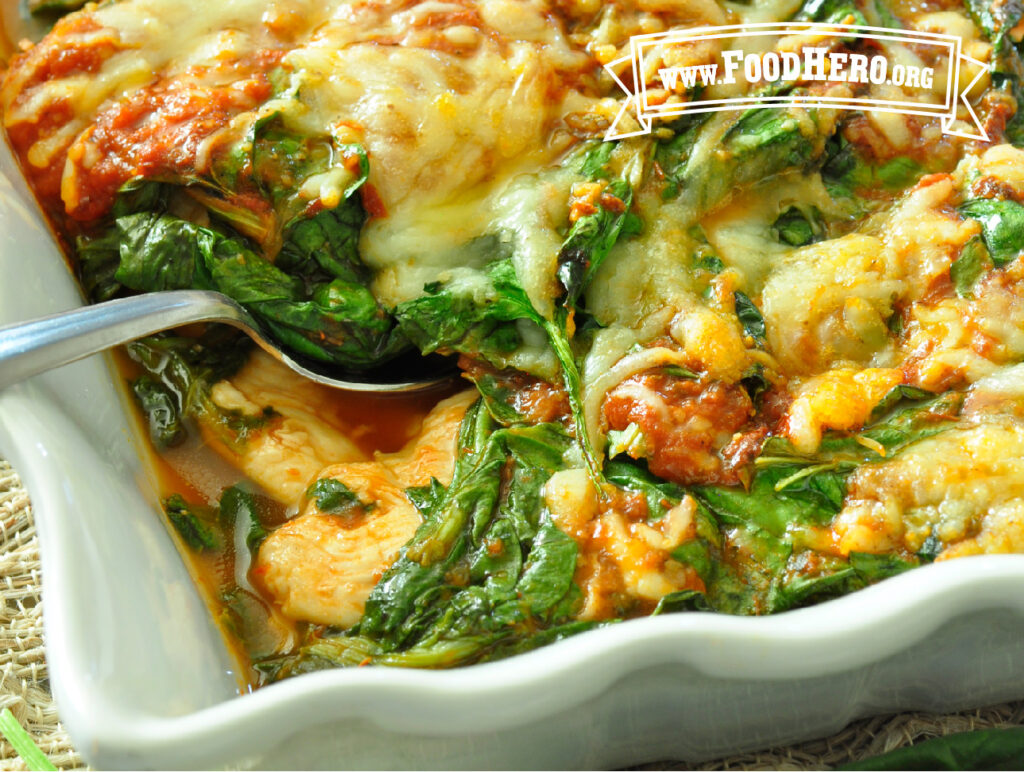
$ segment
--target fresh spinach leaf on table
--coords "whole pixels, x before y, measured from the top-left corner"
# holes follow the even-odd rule
[[[839,766],[840,770],[1024,770],[1024,728],[1014,727],[1010,728],[981,730],[960,733],[924,740],[912,746],[897,749],[881,755]]]

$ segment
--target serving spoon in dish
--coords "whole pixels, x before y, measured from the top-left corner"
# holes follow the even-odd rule
[[[446,358],[415,354],[363,372],[331,370],[330,366],[297,359],[264,335],[256,321],[243,307],[222,293],[202,290],[176,290],[152,293],[108,301],[28,321],[0,327],[0,390],[34,375],[70,363],[99,352],[163,330],[198,322],[216,322],[228,324],[244,332],[263,350],[299,374],[320,384],[348,391],[387,394],[417,392],[448,382],[456,371]]]

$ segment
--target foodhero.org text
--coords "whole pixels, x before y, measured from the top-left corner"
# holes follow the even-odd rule
[[[658,69],[658,73],[664,87],[673,92],[679,86],[688,87],[735,84],[740,77],[752,84],[763,82],[847,82],[859,84],[892,85],[928,89],[933,87],[934,68],[900,64],[890,66],[886,56],[836,52],[823,47],[805,47],[800,54],[792,52],[771,52],[760,54],[731,50],[722,52],[722,65],[715,63]]]

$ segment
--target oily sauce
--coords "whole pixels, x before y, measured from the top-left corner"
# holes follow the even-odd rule
[[[255,660],[289,651],[301,642],[306,625],[287,618],[262,591],[249,572],[252,559],[245,538],[245,533],[222,521],[224,537],[218,549],[193,550],[176,536],[179,547],[228,648],[238,664],[240,691],[248,691],[262,683],[261,673],[252,666]],[[145,418],[134,399],[128,398],[145,440],[161,501],[176,493],[191,504],[215,508],[226,488],[241,483],[256,500],[259,522],[270,531],[298,513],[275,500],[204,442],[197,426],[191,424],[185,441],[160,451],[149,441]],[[323,402],[318,404],[318,411],[326,411],[341,424],[351,428],[347,435],[366,454],[397,451],[417,434],[425,416],[437,402],[458,390],[461,384],[455,383],[408,395],[373,395],[325,389]],[[126,387],[143,372],[121,349],[113,356]]]

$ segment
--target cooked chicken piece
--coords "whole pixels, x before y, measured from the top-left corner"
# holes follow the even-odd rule
[[[477,398],[476,390],[467,390],[438,403],[424,420],[422,428],[417,437],[397,452],[388,454],[376,453],[376,460],[389,470],[400,486],[404,488],[428,484],[432,476],[447,486],[451,481],[456,453],[459,425],[467,409]]]
[[[357,462],[327,468],[326,475],[343,483],[363,501],[375,503],[368,512],[348,516],[322,514],[311,501],[310,511],[289,522],[271,534],[260,548],[254,573],[288,616],[302,620],[347,627],[358,621],[370,591],[421,522],[419,514],[385,467],[377,462]]]
[[[443,400],[426,416],[421,433],[401,450],[392,454],[378,454],[374,462],[351,462],[332,465],[321,471],[319,479],[334,479],[344,484],[368,506],[364,511],[346,515],[325,514],[318,509],[316,499],[309,501],[303,514],[273,532],[261,546],[253,573],[288,616],[298,619],[344,627],[357,623],[371,590],[421,523],[421,517],[403,491],[405,487],[427,484],[432,476],[447,484],[452,477],[459,425],[476,392],[468,391]]]
[[[259,419],[267,409],[273,410],[266,422],[244,432],[244,436],[232,431],[211,414],[200,419],[204,438],[215,450],[286,506],[300,506],[302,495],[321,469],[332,463],[362,461],[367,457],[347,436],[349,429],[330,406],[344,396],[335,390],[307,380],[259,350],[252,355],[245,367],[235,375],[214,385],[211,392],[212,401],[221,408],[251,419]]]

